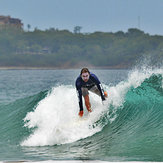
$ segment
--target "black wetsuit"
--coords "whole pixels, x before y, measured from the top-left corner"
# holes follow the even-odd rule
[[[94,86],[96,85],[98,89],[100,92],[102,101],[103,101],[105,100],[104,91],[100,82],[96,75],[92,73],[90,73],[90,76],[88,81],[86,82],[83,81],[80,75],[76,80],[76,88],[78,93],[79,103],[80,111],[84,110],[83,109],[82,95],[82,91],[81,88],[84,87],[82,88],[87,88],[89,90]]]

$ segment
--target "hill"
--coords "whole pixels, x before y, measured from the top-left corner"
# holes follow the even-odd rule
[[[154,64],[155,63],[163,59],[163,36],[156,35],[152,36],[138,29],[132,28],[125,33],[121,31],[114,33],[110,32],[106,32],[82,33],[73,33],[67,30],[60,30],[52,28],[44,31],[37,29],[33,31],[25,31],[21,28],[6,25],[0,28],[0,67],[42,67],[49,68],[47,67],[58,68],[78,68],[83,66],[94,67],[117,68],[128,68],[134,64],[137,60],[148,57],[152,58]]]

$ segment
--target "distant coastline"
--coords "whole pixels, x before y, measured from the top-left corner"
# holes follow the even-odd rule
[[[86,67],[90,69],[109,69],[107,70],[111,69],[110,70],[114,69],[118,70],[123,69],[130,69],[127,67],[120,67],[114,66],[116,67],[112,66],[114,67],[101,67],[89,66],[73,67],[74,68],[70,67],[30,67],[20,66],[22,67],[18,66],[5,66],[1,67],[0,65],[0,70],[63,70],[61,69],[65,70],[68,69],[66,70],[77,69],[81,69],[82,67]]]
[[[109,32],[96,32],[87,34],[78,32],[73,33],[67,30],[60,30],[52,28],[44,31],[37,29],[33,31],[25,31],[21,28],[16,26],[10,25],[0,25],[0,69],[77,69],[83,67],[103,69],[127,69],[132,67],[138,62],[146,58],[150,58],[153,65],[163,60],[163,36],[156,35],[152,36],[138,29],[131,28],[125,33],[121,31],[115,33]]]

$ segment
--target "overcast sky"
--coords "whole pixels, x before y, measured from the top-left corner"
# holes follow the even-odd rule
[[[12,17],[21,19],[24,24],[24,28],[27,29],[27,24],[30,24],[33,30],[36,27],[43,30],[48,29],[52,27],[60,29],[67,29],[73,32],[74,26],[81,26],[82,28],[81,32],[93,32],[95,31],[112,32],[122,31],[126,32],[130,28],[138,28],[142,30],[146,33],[163,35],[163,0],[0,0],[0,15],[10,16]]]

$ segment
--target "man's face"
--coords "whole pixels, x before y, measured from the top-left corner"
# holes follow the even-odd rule
[[[90,76],[88,72],[84,73],[83,72],[81,76],[83,81],[86,82],[89,80],[89,76]]]

